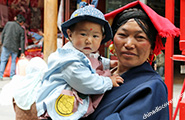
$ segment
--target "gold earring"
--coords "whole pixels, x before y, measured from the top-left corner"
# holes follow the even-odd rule
[[[156,54],[154,54],[153,63],[156,59]]]
[[[153,63],[156,59],[156,54],[152,54],[154,55],[154,57],[152,61]],[[151,62],[149,61],[151,61],[150,56],[147,58],[147,61]]]

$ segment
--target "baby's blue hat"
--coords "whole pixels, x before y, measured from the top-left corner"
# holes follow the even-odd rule
[[[78,9],[73,12],[69,20],[65,22],[61,25],[62,31],[65,37],[68,38],[67,32],[66,32],[68,28],[72,25],[81,21],[86,20],[97,23],[103,26],[105,31],[105,37],[102,41],[101,44],[106,42],[113,38],[112,30],[108,22],[108,21],[105,20],[104,15],[101,11],[91,6],[86,6],[82,8],[80,8]]]

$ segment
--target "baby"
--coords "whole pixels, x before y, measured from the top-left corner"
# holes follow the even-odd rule
[[[123,83],[123,79],[119,75],[115,75],[108,77],[101,76],[95,72],[95,68],[97,67],[93,67],[91,61],[92,60],[90,54],[97,52],[101,44],[109,41],[112,37],[112,32],[110,27],[108,23],[105,19],[103,13],[97,9],[91,6],[85,6],[85,7],[78,9],[72,14],[70,19],[62,24],[62,30],[65,37],[69,39],[69,42],[65,44],[62,48],[57,49],[57,51],[51,54],[48,59],[48,70],[45,74],[42,80],[42,86],[38,92],[38,96],[36,106],[37,106],[38,116],[50,117],[53,120],[60,120],[58,119],[67,120],[77,120],[92,113],[97,106],[101,99],[102,95],[92,97],[91,95],[96,95],[105,93],[107,91],[112,89],[112,87],[118,87],[119,83]],[[102,62],[107,60],[104,58],[100,58],[100,63],[101,61],[104,67],[104,63],[110,64],[110,62]]]

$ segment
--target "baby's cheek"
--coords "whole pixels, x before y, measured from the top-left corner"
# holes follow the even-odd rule
[[[74,42],[73,45],[76,49],[81,50],[82,46],[79,42]]]

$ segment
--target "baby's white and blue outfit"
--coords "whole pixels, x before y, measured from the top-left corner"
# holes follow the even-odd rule
[[[85,54],[74,48],[71,42],[67,42],[62,48],[58,48],[55,52],[50,55],[48,59],[48,69],[45,73],[43,79],[42,84],[38,92],[36,104],[38,117],[42,115],[47,111],[48,115],[50,116],[52,120],[77,120],[82,117],[86,115],[89,110],[89,105],[91,101],[88,95],[91,94],[95,95],[96,94],[102,94],[106,91],[111,89],[113,85],[111,79],[108,77],[99,76],[93,68],[90,61]],[[69,102],[73,107],[68,109],[72,109],[72,112],[70,113],[67,112]],[[68,99],[69,97],[69,101],[65,102],[61,100]],[[61,105],[65,105],[65,108],[61,108]],[[70,100],[75,102],[70,103]],[[109,64],[111,63],[106,63]]]

